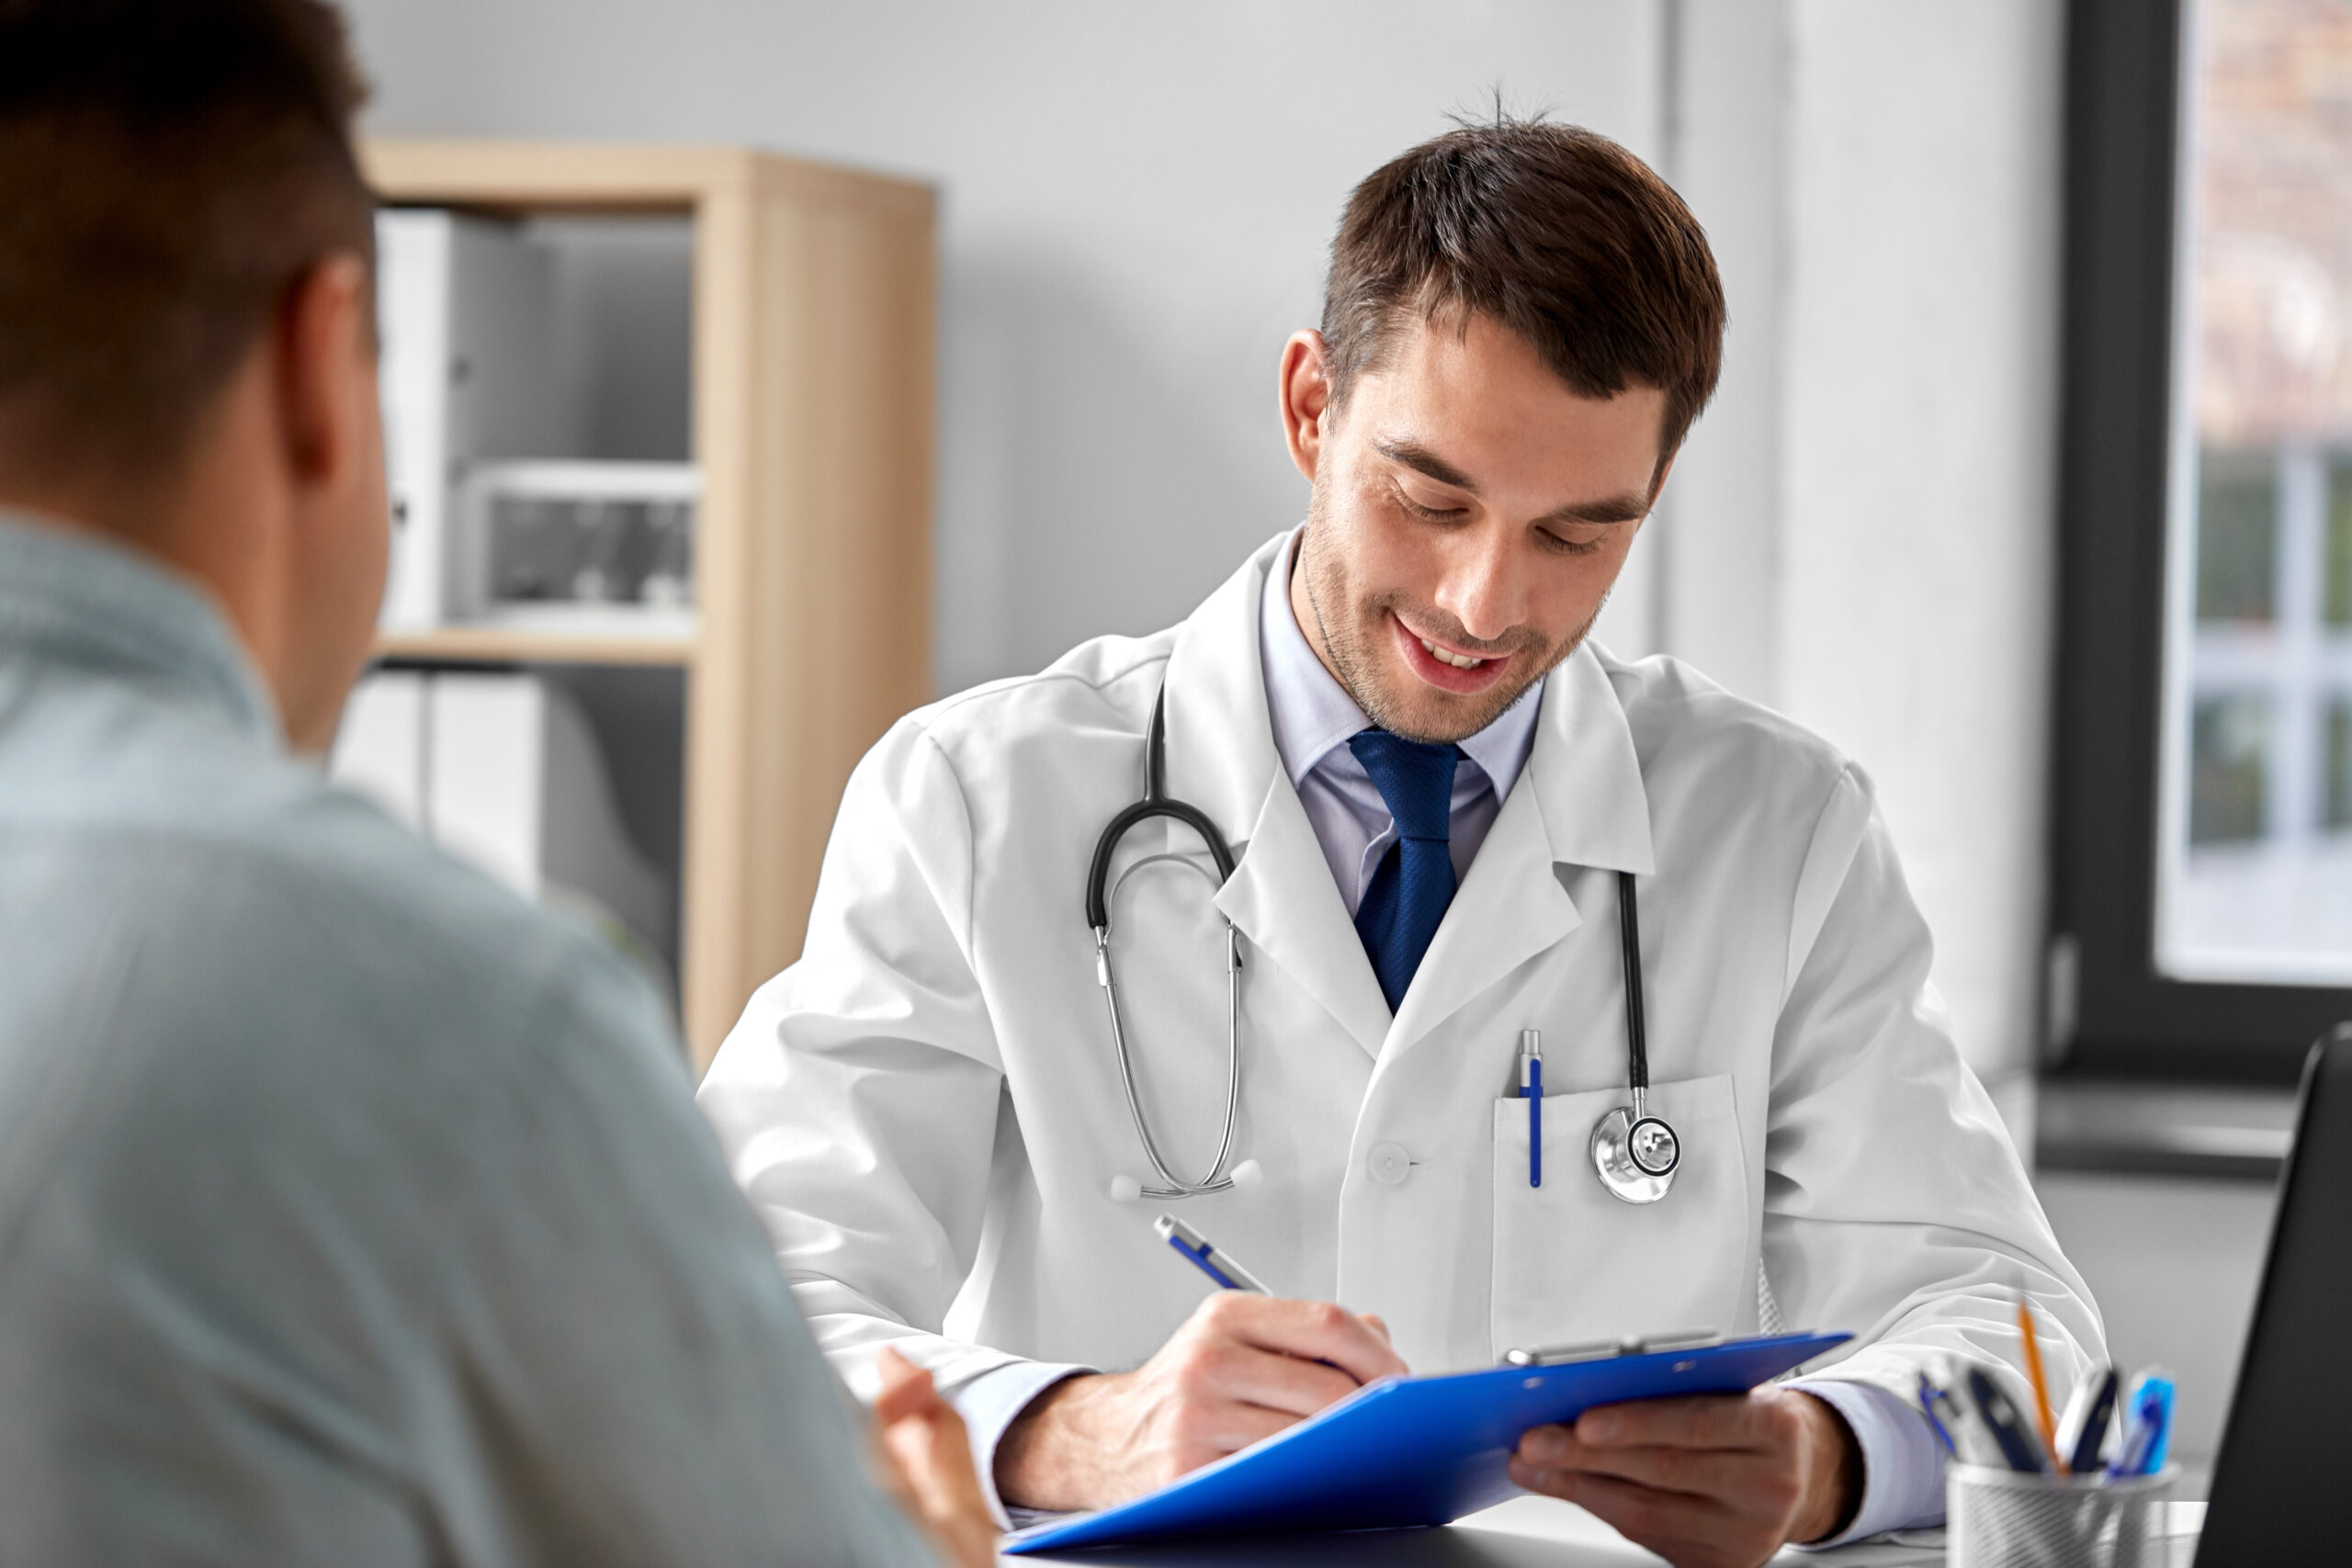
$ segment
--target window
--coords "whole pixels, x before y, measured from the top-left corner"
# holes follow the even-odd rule
[[[2069,56],[2067,321],[2052,984],[2053,1033],[2098,1070],[2232,1076],[2290,1074],[2308,1041],[2352,1010],[2352,0],[2075,0]]]

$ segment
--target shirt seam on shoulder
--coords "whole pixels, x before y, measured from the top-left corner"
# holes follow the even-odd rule
[[[946,748],[927,727],[918,733],[920,740],[930,748],[951,784],[962,828],[965,880],[962,888],[962,908],[956,912],[956,938],[964,952],[966,963],[977,971],[973,915],[978,871],[976,836],[973,829],[968,792]]]
[[[1146,653],[1098,679],[1072,671],[1054,668],[977,685],[929,704],[929,712],[918,727],[918,732],[928,736],[937,719],[962,707],[1001,694],[1050,682],[1065,682],[1079,684],[1098,694],[1153,663],[1168,661],[1172,650],[1160,649]]]
[[[1782,921],[1792,943],[1796,934],[1797,899],[1803,890],[1804,873],[1821,839],[1828,817],[1843,788],[1849,783],[1867,798],[1868,792],[1860,780],[1853,760],[1838,755],[1838,768],[1826,790],[1806,839],[1806,847],[1790,887],[1788,907]],[[1802,975],[1804,966],[1792,964],[1793,953],[1787,953],[1783,960],[1784,977],[1778,1009],[1785,1010]],[[1816,930],[1812,940],[1817,943],[1820,932]],[[1833,892],[1830,901],[1834,907],[1837,895]],[[1851,859],[1849,855],[1846,871],[1850,871]],[[1808,964],[1813,954],[1808,952],[1806,956]]]

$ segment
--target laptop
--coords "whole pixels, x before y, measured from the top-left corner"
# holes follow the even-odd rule
[[[2230,1568],[2352,1561],[2352,1025],[2343,1025],[2313,1048],[2305,1071],[2300,1114],[2256,1308],[2217,1461],[2195,1568]]]

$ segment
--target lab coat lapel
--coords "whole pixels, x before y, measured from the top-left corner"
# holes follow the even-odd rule
[[[1621,704],[1592,650],[1582,647],[1547,678],[1529,761],[1480,849],[1387,1032],[1384,1055],[1401,1055],[1481,993],[1577,928],[1581,918],[1555,868],[1565,864],[1650,874],[1655,868],[1645,794],[1638,759]]]
[[[1390,1027],[1389,1013],[1322,852],[1274,747],[1260,654],[1259,615],[1267,577],[1288,537],[1273,538],[1189,618],[1178,634],[1167,668],[1168,776],[1170,794],[1199,806],[1227,832],[1246,823],[1249,838],[1238,849],[1235,874],[1216,897],[1217,906],[1261,955],[1282,968],[1375,1057]],[[1250,986],[1245,959],[1244,997]]]
[[[1391,1024],[1387,1005],[1304,807],[1283,770],[1276,767],[1247,852],[1216,903],[1250,941],[1300,984],[1376,1060]]]

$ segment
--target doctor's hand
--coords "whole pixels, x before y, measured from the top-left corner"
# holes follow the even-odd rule
[[[1577,1503],[1632,1540],[1684,1568],[1755,1568],[1785,1543],[1824,1540],[1854,1516],[1863,1476],[1859,1445],[1840,1415],[1812,1394],[1767,1385],[1746,1395],[1663,1399],[1595,1408],[1572,1424],[1534,1427],[1523,1434],[1509,1472],[1520,1486]]]
[[[936,1393],[930,1372],[913,1366],[887,1346],[877,1357],[882,1390],[872,1406],[886,1483],[896,1503],[930,1538],[944,1562],[956,1568],[991,1568],[997,1561],[997,1532],[973,1466],[962,1418]]]
[[[1132,1373],[1070,1378],[1041,1393],[1007,1429],[998,1447],[995,1471],[999,1495],[1008,1503],[1057,1510],[1095,1509],[1142,1494],[1288,1427],[1377,1378],[1406,1372],[1380,1319],[1326,1304],[1225,1290],[1207,1299],[1157,1354]]]

